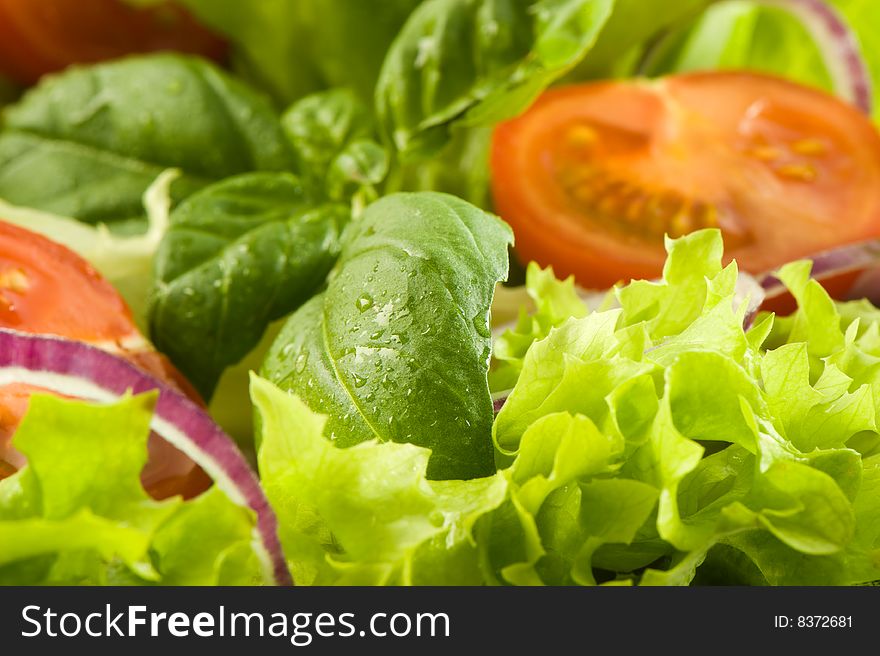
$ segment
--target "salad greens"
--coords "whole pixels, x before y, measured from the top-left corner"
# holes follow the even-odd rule
[[[488,156],[493,125],[520,112],[553,83],[726,67],[764,68],[826,89],[832,83],[818,50],[790,15],[763,3],[672,0],[659,11],[640,0],[181,0],[233,43],[233,75],[201,59],[162,53],[71,69],[46,79],[5,108],[0,136],[0,216],[76,249],[121,290],[149,335],[240,437],[256,413],[256,458],[293,578],[301,584],[557,585],[858,584],[880,579],[880,311],[867,303],[835,303],[811,277],[808,262],[791,263],[777,274],[799,303],[790,318],[762,314],[745,329],[747,305],[736,300],[737,264],[722,265],[722,236],[711,229],[669,242],[664,278],[616,287],[597,308],[551,270],[528,264],[525,287],[533,308],[493,339],[490,314],[497,283],[507,280],[512,231],[490,212]],[[155,398],[146,394],[104,406],[36,396],[13,442],[30,464],[0,483],[0,583],[247,584],[265,580],[252,540],[254,518],[216,488],[192,500],[151,501],[139,483]],[[880,73],[874,1],[832,0],[854,26],[875,80]]]
[[[382,182],[387,172],[388,160],[386,151],[377,143],[373,118],[368,106],[349,89],[340,88],[307,96],[291,105],[282,116],[282,127],[294,150],[301,171],[313,196],[326,197],[339,201],[348,199],[362,192],[365,200],[373,200],[376,194],[374,186]]]
[[[293,311],[322,284],[339,251],[340,235],[349,215],[345,205],[312,205],[297,177],[284,173],[252,173],[230,178],[197,192],[176,207],[170,217],[169,229],[155,256],[156,283],[150,310],[150,332],[159,349],[169,355],[205,397],[210,397],[223,370],[243,358],[258,343],[269,323]]]
[[[234,65],[239,74],[263,87],[281,102],[291,102],[311,92],[330,87],[353,87],[364,100],[372,98],[373,87],[387,49],[407,17],[422,0],[295,0],[259,0],[255,2],[236,0],[180,0],[183,4],[207,25],[228,36],[237,47]]]
[[[252,548],[253,516],[230,500],[217,487],[190,502],[176,498],[158,502],[149,498],[138,478],[146,461],[150,419],[156,399],[154,393],[125,399],[112,405],[92,405],[39,395],[31,398],[29,411],[14,437],[14,445],[28,457],[29,464],[13,476],[0,480],[0,584],[153,584],[176,585],[254,584],[263,580],[262,566]]]
[[[497,391],[508,390],[514,386],[522,370],[523,360],[534,341],[547,337],[552,329],[560,326],[571,317],[582,318],[588,313],[587,304],[577,295],[573,275],[563,281],[556,280],[552,267],[545,269],[533,262],[527,266],[525,288],[535,307],[533,312],[529,313],[524,305],[520,306],[518,319],[515,326],[503,332],[495,341],[493,347],[494,366],[490,373],[490,386]]]
[[[197,197],[200,227],[227,213],[224,179],[249,172],[274,171],[296,175],[304,192],[300,212],[321,212],[329,204],[350,204],[354,216],[383,194],[409,190],[446,191],[489,210],[488,150],[492,124],[523,109],[541,90],[562,76],[568,81],[613,74],[632,74],[641,65],[658,74],[707,62],[713,66],[751,65],[768,39],[761,29],[732,28],[722,34],[716,17],[769,16],[784,29],[799,35],[796,21],[779,10],[722,4],[701,15],[709,0],[675,0],[659,18],[638,0],[443,0],[382,2],[380,11],[370,3],[334,0],[332,12],[317,2],[186,2],[200,18],[232,38],[241,67],[259,75],[247,78],[281,100],[296,100],[279,116],[265,99],[212,64],[186,56],[153,55],[79,68],[49,78],[8,109],[0,139],[0,198],[14,206],[109,226],[114,233],[144,231],[143,191],[168,167],[181,173],[153,201],[171,205],[171,224],[162,253],[177,251],[189,211],[176,206],[201,188],[215,189]],[[75,228],[52,234],[91,259],[126,295],[151,335],[208,397],[227,367],[240,363],[257,343],[271,321],[293,311],[320,286],[341,245],[311,231],[302,261],[320,262],[287,297],[274,304],[239,296],[237,286],[204,287],[190,282],[220,264],[227,249],[214,242],[212,259],[200,251],[218,225],[179,253],[172,271],[163,255],[156,259],[152,284],[144,275],[164,226],[151,215],[155,227],[146,238],[120,245],[102,231],[97,239]],[[776,71],[798,77],[795,61],[811,61],[810,70],[821,71],[809,39],[786,39],[801,56],[774,59]],[[227,317],[218,322],[186,308],[179,295],[190,288],[208,296],[205,302]],[[293,224],[266,259],[291,262],[282,245],[303,242]],[[117,275],[118,263],[103,264],[103,254],[133,252],[138,265]],[[852,21],[870,11],[857,1],[839,3]],[[877,45],[872,34],[859,31],[870,63]],[[263,264],[230,274],[232,280],[254,279],[242,271],[266,270]],[[361,30],[367,12],[375,29]],[[807,81],[827,83],[822,72]],[[204,354],[190,345],[209,344]],[[38,229],[44,221],[25,219]]]
[[[281,524],[280,535],[296,581],[305,584],[467,584],[480,581],[480,555],[470,537],[476,520],[503,502],[508,484],[502,474],[469,481],[436,481],[425,478],[431,450],[409,444],[369,441],[342,450],[324,435],[328,418],[310,411],[303,402],[260,378],[254,378],[251,391],[264,429],[259,461],[264,486]]]
[[[770,2],[759,3],[738,0],[716,4],[691,24],[684,24],[669,33],[641,64],[642,73],[649,74],[711,69],[748,69],[780,74],[800,82],[832,91],[833,85],[819,50],[803,26],[786,11]],[[862,54],[876,80],[880,75],[880,47],[875,30],[866,29],[868,25],[874,25],[880,16],[877,5],[869,0],[832,0],[831,4],[842,13],[859,34]],[[880,87],[874,85],[875,108],[880,100]]]
[[[880,387],[880,311],[860,305],[835,304],[809,275],[809,265],[797,262],[783,272],[783,278],[800,303],[800,310],[784,321],[767,314],[747,331],[742,328],[745,305],[735,306],[736,264],[722,267],[720,233],[704,230],[671,243],[663,281],[633,283],[616,291],[620,308],[584,313],[561,283],[532,285],[549,293],[538,314],[569,307],[573,315],[527,348],[520,375],[493,426],[496,445],[513,463],[488,477],[466,481],[432,482],[424,475],[429,450],[373,440],[348,448],[344,424],[320,414],[261,379],[254,379],[251,391],[261,419],[260,465],[264,484],[281,520],[283,541],[292,565],[313,582],[380,582],[589,584],[612,581],[648,584],[686,584],[700,577],[722,577],[727,583],[816,584],[861,583],[878,579],[878,498],[872,494],[878,469],[877,391]]]
[[[0,133],[0,196],[12,204],[36,208],[89,223],[103,222],[119,230],[137,230],[143,223],[142,193],[165,168],[180,168],[183,174],[172,186],[172,196],[177,201],[213,180],[253,170],[286,170],[293,167],[292,155],[268,101],[211,64],[195,58],[165,54],[131,58],[85,68],[75,68],[56,77],[50,77],[5,110],[4,130]]]
[[[311,407],[329,415],[328,429],[343,447],[371,439],[415,444],[432,450],[427,472],[433,479],[472,478],[494,470],[492,447],[487,438],[494,415],[486,378],[491,347],[489,313],[495,284],[507,276],[507,248],[513,239],[509,228],[499,220],[454,197],[429,192],[390,195],[370,206],[352,228],[326,292],[312,299],[288,320],[268,355],[262,371],[270,380],[299,395]]]
[[[422,153],[431,154],[446,142],[449,128],[456,124],[471,125],[492,124],[515,115],[525,108],[552,82],[569,70],[589,51],[611,11],[613,0],[559,0],[486,2],[478,0],[429,0],[415,10],[388,51],[376,88],[377,112],[386,134],[403,158]]]

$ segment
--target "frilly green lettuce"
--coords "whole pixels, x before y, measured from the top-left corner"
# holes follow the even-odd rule
[[[37,585],[48,584],[181,585],[254,584],[262,582],[262,569],[252,544],[254,517],[215,488],[188,502],[176,497],[161,502],[150,499],[140,484],[140,473],[147,459],[147,437],[156,395],[149,394],[126,398],[111,405],[97,405],[40,395],[32,396],[26,416],[14,435],[14,446],[28,457],[28,464],[16,474],[0,481],[0,584]]]
[[[693,583],[856,584],[880,579],[880,444],[876,420],[880,399],[880,312],[863,304],[836,304],[809,275],[809,263],[792,263],[779,273],[801,306],[785,320],[762,314],[749,331],[742,328],[746,302],[736,302],[737,264],[722,266],[722,240],[718,231],[701,231],[667,243],[669,257],[661,282],[638,281],[616,290],[620,308],[587,313],[568,286],[533,268],[529,280],[537,311],[500,339],[495,354],[522,361],[513,388],[496,419],[492,432],[502,468],[492,477],[468,481],[427,481],[424,468],[430,451],[410,445],[372,442],[341,450],[324,433],[324,419],[265,381],[255,378],[251,391],[262,422],[261,474],[270,500],[278,511],[287,557],[302,579],[316,583],[552,584],[639,583],[646,585],[685,585]]]

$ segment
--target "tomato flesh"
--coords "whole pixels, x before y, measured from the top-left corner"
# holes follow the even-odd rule
[[[49,334],[90,343],[127,359],[148,373],[177,387],[199,402],[198,395],[163,355],[157,353],[137,329],[129,309],[116,290],[84,260],[68,249],[39,235],[0,221],[0,327],[33,333]],[[157,499],[180,494],[190,498],[210,487],[211,480],[190,458],[153,433],[148,442],[149,460],[141,476],[146,490]],[[0,480],[24,465],[24,458],[15,451],[10,442],[26,411],[31,394],[42,389],[22,384],[0,385]]]
[[[136,7],[121,0],[0,0],[0,72],[23,84],[33,84],[44,74],[62,69],[74,63],[90,63],[119,57],[127,54],[166,50],[172,50],[202,55],[215,59],[222,59],[227,47],[221,39],[199,24],[181,7],[171,2],[161,2],[154,6]]]
[[[27,332],[51,334],[98,344],[105,342],[113,343],[139,337],[130,311],[124,301],[107,281],[84,260],[68,249],[39,235],[7,223],[0,223],[0,326]]]
[[[868,119],[853,108],[829,95],[773,77],[748,73],[718,72],[676,76],[657,81],[607,82],[563,87],[546,92],[526,113],[497,127],[492,144],[492,185],[496,211],[514,227],[517,251],[523,259],[554,266],[557,275],[574,275],[581,286],[603,288],[630,279],[659,277],[665,260],[664,235],[676,237],[701,228],[719,228],[724,236],[726,259],[736,259],[742,269],[759,274],[797,258],[840,245],[880,236],[880,137]]]

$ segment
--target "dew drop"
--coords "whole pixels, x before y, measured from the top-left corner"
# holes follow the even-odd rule
[[[479,335],[484,338],[491,338],[491,333],[488,326],[487,313],[483,312],[475,316],[472,320],[473,327]]]

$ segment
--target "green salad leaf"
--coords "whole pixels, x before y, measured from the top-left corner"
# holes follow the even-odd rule
[[[265,172],[235,175],[201,189],[178,205],[170,215],[168,231],[154,259],[155,282],[149,311],[150,336],[208,399],[224,371],[253,352],[271,322],[290,314],[319,289],[340,253],[342,231],[352,214],[358,215],[378,195],[377,188],[388,171],[387,151],[375,141],[373,119],[367,106],[349,89],[335,89],[304,97],[285,111],[280,124],[301,175]],[[246,391],[247,375],[244,369],[233,386],[238,392]]]
[[[404,159],[435,152],[448,141],[450,125],[474,126],[492,124],[515,115],[524,109],[547,87],[577,64],[588,52],[611,14],[614,0],[427,0],[412,13],[388,52],[376,86],[376,109],[384,133]]]
[[[503,502],[507,485],[503,475],[467,481],[435,481],[425,479],[431,451],[417,446],[370,440],[343,450],[324,435],[328,418],[311,412],[305,404],[257,376],[252,380],[252,395],[264,430],[258,461],[266,492],[279,517],[282,543],[297,582],[309,584],[480,584],[480,555],[471,538],[475,520]]]
[[[190,196],[171,213],[169,229],[155,257],[156,285],[150,302],[150,333],[158,348],[169,356],[205,397],[209,399],[223,370],[242,359],[257,345],[269,324],[296,309],[321,286],[339,254],[342,230],[348,220],[347,207],[329,204],[314,205],[296,176],[284,173],[252,173],[226,179]]]
[[[385,53],[407,16],[421,0],[262,0],[243,2],[239,0],[180,0],[203,22],[226,36],[234,45],[234,64],[237,71],[284,103],[293,101],[309,93],[328,87],[345,86],[354,88],[363,99],[369,99]]]
[[[721,69],[756,70],[775,74],[831,92],[835,90],[821,51],[801,22],[784,8],[746,0],[718,3],[693,21],[686,23],[666,37],[645,62],[644,72],[651,75],[697,70]],[[857,36],[861,52],[873,80],[880,80],[880,41],[874,28],[880,16],[877,4],[869,0],[829,0],[830,4],[841,13]],[[874,84],[875,119],[880,119],[880,87]]]
[[[515,383],[493,425],[499,467],[482,478],[438,483],[430,480],[431,452],[415,438],[407,446],[359,436],[358,427],[338,421],[339,411],[329,405],[309,410],[309,384],[276,386],[255,378],[251,391],[261,419],[260,474],[279,515],[287,558],[310,582],[548,584],[638,583],[643,585],[734,584],[859,584],[880,579],[880,552],[877,402],[880,379],[880,312],[864,304],[835,304],[809,275],[809,264],[791,264],[779,274],[800,304],[797,313],[782,321],[766,314],[749,330],[743,329],[745,302],[738,301],[736,263],[723,267],[721,233],[708,229],[668,242],[669,256],[661,282],[638,281],[617,290],[618,308],[587,312],[569,286],[534,266],[529,280],[536,308],[531,321],[521,318],[523,345],[507,334],[498,339],[513,356],[525,351]],[[432,565],[432,575],[422,574],[423,558]],[[441,484],[454,499],[437,498]]]
[[[312,409],[329,415],[328,429],[343,446],[374,439],[425,446],[434,451],[427,470],[431,478],[472,478],[494,470],[491,440],[492,406],[487,381],[490,348],[489,311],[496,283],[507,276],[507,248],[512,239],[510,229],[496,218],[452,196],[427,192],[389,195],[368,207],[363,216],[351,225],[339,262],[324,293],[312,299],[290,318],[272,348],[262,369],[266,378],[301,397]]]
[[[402,191],[438,191],[455,195],[479,207],[491,210],[492,204],[490,197],[490,148],[493,126],[456,129],[451,135],[450,142],[429,159],[417,159],[408,162],[394,161],[384,186],[386,193]]]
[[[563,281],[558,281],[551,266],[544,270],[534,261],[527,266],[525,287],[529,297],[536,306],[531,314],[522,306],[516,324],[504,331],[494,344],[493,353],[494,365],[490,373],[490,388],[499,392],[513,387],[521,372],[525,356],[533,343],[548,336],[550,331],[573,317],[580,318],[586,316],[588,308],[576,292],[573,275]]]
[[[149,185],[167,168],[179,168],[182,173],[171,189],[176,201],[213,181],[253,170],[286,170],[294,168],[294,160],[274,112],[267,100],[213,65],[201,59],[169,54],[156,54],[73,69],[47,78],[4,111],[4,128],[0,135],[0,197],[14,205],[29,207],[91,223],[105,223],[118,230],[141,230],[145,214],[140,199]]]
[[[388,169],[387,152],[375,141],[375,126],[369,107],[349,89],[340,88],[310,95],[291,105],[282,117],[282,126],[295,152],[308,187],[314,195],[339,200],[350,198],[362,187],[375,196],[374,186],[383,181]]]
[[[705,10],[719,0],[665,0],[661,12],[645,5],[644,0],[616,0],[613,11],[590,52],[577,66],[569,77],[573,80],[595,79],[633,75],[633,69],[656,38],[670,29],[698,18]]]
[[[216,488],[189,502],[176,498],[154,502],[142,488],[139,475],[147,459],[147,437],[156,395],[149,394],[126,398],[110,405],[96,405],[35,394],[30,400],[29,410],[14,437],[14,446],[28,458],[28,464],[16,474],[0,481],[0,583],[25,585],[46,584],[162,584],[167,585],[252,584],[262,582],[261,566],[252,546],[254,519],[249,511],[237,505]],[[236,558],[235,572],[229,572],[223,565],[229,558]]]
[[[872,505],[861,493],[864,464],[858,446],[877,442],[873,396],[850,376],[842,358],[847,342],[835,304],[810,276],[808,264],[789,265],[780,275],[801,305],[797,313],[774,328],[767,339],[770,350],[742,330],[742,309],[734,307],[736,266],[721,267],[721,242],[718,233],[701,231],[671,243],[662,282],[635,282],[617,291],[621,308],[568,320],[528,349],[517,384],[498,416],[494,429],[497,446],[515,458],[533,427],[562,411],[587,416],[607,435],[625,439],[614,480],[640,481],[658,491],[656,514],[650,522],[625,534],[633,545],[598,548],[594,563],[618,576],[637,576],[645,566],[644,584],[686,584],[696,576],[703,562],[715,563],[714,550],[732,548],[743,555],[742,562],[770,583],[855,583],[873,580],[880,574],[870,560],[875,540],[861,544],[856,499]],[[560,524],[561,518],[575,517],[584,492],[567,495],[548,509],[550,525],[542,526],[543,509],[537,513],[537,527],[549,555],[535,562],[536,570],[578,583],[591,580],[574,554],[590,547],[570,521]],[[786,560],[791,560],[790,572],[770,570]],[[803,562],[818,561],[813,579]]]

